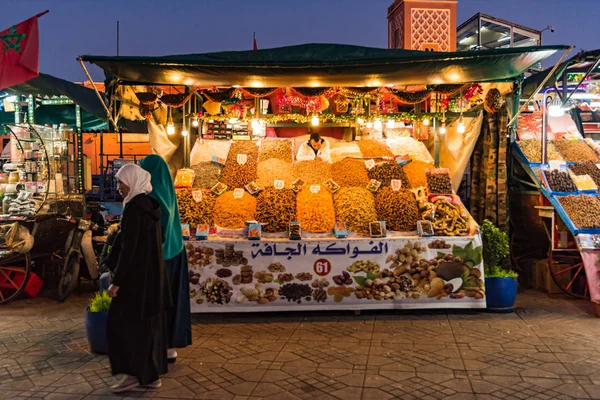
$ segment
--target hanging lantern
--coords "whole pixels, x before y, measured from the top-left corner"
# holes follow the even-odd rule
[[[169,135],[173,135],[175,132],[175,127],[172,118],[172,110],[173,109],[169,108],[169,113],[167,125],[167,134]]]
[[[314,126],[319,126],[320,122],[319,117],[317,114],[314,114],[311,119],[311,125]]]
[[[445,122],[443,122],[442,125],[439,130],[439,133],[443,135],[444,133],[445,135],[447,131]]]
[[[423,119],[423,125],[425,126],[429,126],[430,124],[430,120],[428,118],[424,118],[426,119]]]

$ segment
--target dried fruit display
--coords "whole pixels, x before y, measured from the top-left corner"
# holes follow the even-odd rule
[[[327,299],[327,292],[324,290],[320,288],[313,290],[312,295],[314,299],[317,303],[320,302],[325,302]]]
[[[240,198],[234,198],[234,193],[230,191],[218,197],[215,202],[214,211],[214,221],[216,225],[226,229],[244,229],[246,221],[250,221],[255,219],[256,205],[256,199],[252,196],[246,193]]]
[[[283,180],[285,187],[289,188],[295,179],[291,162],[284,161],[277,159],[271,159],[266,161],[259,161],[257,169],[257,179],[256,183],[263,189],[274,185],[274,180]]]
[[[459,204],[454,204],[444,197],[439,197],[434,201],[435,209],[435,214],[434,219],[432,222],[436,235],[443,236],[466,236],[469,232],[469,214],[463,206]]]
[[[202,199],[199,203],[195,201],[192,194],[193,189],[177,189],[176,192],[181,222],[190,225],[190,227],[195,227],[199,224],[206,224],[213,225],[213,217],[215,202],[215,197],[210,190],[204,189],[199,189],[202,194]]]
[[[332,162],[336,162],[342,160],[347,157],[359,158],[363,157],[357,142],[349,142],[341,141],[339,142],[330,143],[330,153]]]
[[[285,266],[283,265],[279,262],[274,262],[276,263],[272,263],[268,266],[268,270],[271,272],[285,272],[286,270]]]
[[[238,303],[243,303],[249,301],[256,302],[262,305],[267,304],[276,300],[278,293],[278,289],[274,288],[263,288],[263,283],[257,283],[254,288],[246,287],[240,288],[240,294],[237,296],[236,301]]]
[[[585,138],[584,140],[596,153],[600,155],[600,144],[596,143],[593,139],[589,138]]]
[[[210,264],[215,261],[214,252],[213,248],[202,246],[194,246],[190,243],[186,244],[188,260],[189,265],[193,267],[204,267]]]
[[[254,278],[260,283],[268,283],[273,282],[275,276],[271,273],[266,271],[266,270],[263,270],[259,271],[254,274]]]
[[[360,260],[353,262],[349,267],[345,268],[350,272],[356,273],[361,272],[372,273],[377,274],[380,270],[380,266],[379,264],[369,260]]]
[[[293,301],[299,304],[302,302],[302,298],[306,297],[310,298],[312,294],[312,290],[310,285],[306,284],[292,283],[285,283],[279,290],[279,294],[283,300],[287,298],[288,302]]]
[[[213,156],[224,159],[227,157],[231,145],[231,141],[219,140],[207,140],[197,139],[190,153],[190,162],[192,166],[204,162],[210,162]]]
[[[561,205],[576,227],[580,229],[587,228],[600,228],[600,201],[596,196],[580,195],[570,195],[566,196],[557,197]]]
[[[195,173],[195,177],[193,185],[193,188],[203,188],[210,189],[219,182],[221,171],[221,167],[211,162],[203,162],[198,164],[191,166],[191,168]]]
[[[576,175],[588,175],[592,178],[596,185],[596,186],[600,187],[600,169],[596,165],[595,161],[585,161],[581,162],[571,165],[569,165],[569,169]]]
[[[201,283],[200,286],[199,293],[204,296],[209,303],[218,304],[226,304],[230,302],[232,295],[232,289],[230,285],[225,281],[221,279],[213,278],[209,278]]]
[[[331,165],[327,162],[316,160],[312,160],[308,161],[304,161],[296,162],[293,166],[293,175],[297,178],[301,179],[306,184],[321,184],[332,178],[331,173]]]
[[[390,268],[397,269],[399,274],[403,274],[406,270],[412,263],[420,261],[423,258],[422,255],[427,249],[419,242],[414,243],[409,241],[402,247],[395,250],[392,254],[387,256],[386,262],[389,263],[391,262]],[[393,273],[396,274],[396,271]]]
[[[365,187],[369,180],[369,176],[368,176],[364,161],[352,158],[346,158],[331,165],[331,172],[333,181],[343,187]]]
[[[387,162],[378,164],[368,171],[369,179],[374,179],[382,183],[382,187],[389,186],[391,185],[391,180],[400,180],[402,183],[402,188],[409,189],[412,187],[406,174],[402,166],[397,163],[393,162]]]
[[[433,249],[451,249],[452,247],[451,245],[445,242],[445,240],[438,240],[436,239],[429,243],[427,247]]]
[[[232,266],[247,265],[248,259],[243,256],[243,251],[235,250],[234,244],[226,243],[224,249],[216,249],[215,251],[216,263],[223,266],[227,268]]]
[[[525,155],[529,162],[536,163],[541,163],[541,141],[538,139],[527,139],[525,140],[521,140],[517,142],[519,147]],[[563,159],[556,149],[552,143],[547,143],[547,154],[548,160],[562,161]]]
[[[220,268],[222,269],[218,269],[216,272],[217,277],[222,278],[226,278],[232,276],[232,272],[230,269],[224,268]]]
[[[434,194],[452,194],[452,182],[448,173],[440,173],[427,171],[426,174],[427,185],[429,193]]]
[[[356,286],[355,296],[359,299],[391,300],[407,298],[409,293],[414,289],[412,280],[408,277],[404,276],[388,276],[381,278],[377,278],[373,280],[369,279],[366,280],[364,286]]]
[[[251,160],[256,163],[258,160],[258,147],[254,142],[250,141],[238,141],[232,143],[227,157],[227,161],[237,162],[237,156],[240,154],[245,154],[249,160]]]
[[[338,285],[349,285],[353,283],[353,281],[349,273],[343,270],[342,275],[336,275],[332,278],[334,282]]]
[[[337,302],[342,302],[344,297],[349,297],[355,292],[355,288],[349,287],[345,285],[340,285],[342,286],[334,287],[329,287],[327,291],[329,295],[334,297],[334,301]]]
[[[239,164],[236,159],[230,160],[229,158],[221,172],[220,181],[229,187],[230,191],[236,188],[244,188],[244,186],[256,180],[257,176],[257,162],[248,157],[245,164]]]
[[[297,219],[301,224],[302,229],[308,232],[321,233],[331,231],[335,223],[335,213],[333,199],[330,192],[323,186],[316,194],[311,192],[310,187],[304,187],[297,195],[296,201],[297,207]]]
[[[296,194],[290,189],[276,189],[272,187],[268,187],[260,193],[257,198],[256,212],[255,216],[257,221],[266,224],[262,227],[264,232],[283,232],[287,230],[290,222],[296,220]]]
[[[385,143],[373,140],[361,140],[357,143],[364,158],[372,158],[393,157],[393,153],[390,150]]]
[[[318,278],[320,279],[315,279],[311,284],[312,287],[315,288],[325,288],[329,286],[329,283],[327,279],[325,278]]]
[[[557,192],[577,192],[577,189],[573,181],[568,173],[558,170],[547,170],[543,172],[549,185],[551,190]]]
[[[412,231],[416,230],[417,221],[419,220],[419,211],[417,201],[415,195],[409,190],[403,190],[395,191],[388,187],[384,187],[376,194],[375,202],[378,220],[386,221],[386,228],[393,231]]]
[[[291,163],[293,158],[292,142],[289,140],[263,140],[260,146],[259,153],[259,161],[265,161],[271,159],[277,159],[289,162]]]
[[[425,187],[426,185],[426,170],[436,167],[432,164],[427,163],[419,160],[414,160],[403,167],[403,169],[413,189],[414,188]]]
[[[590,160],[598,160],[598,156],[595,151],[590,148],[586,143],[582,141],[577,141],[579,142],[564,139],[560,139],[550,142],[553,144],[565,161],[570,162],[578,162]]]
[[[349,230],[359,233],[365,234],[369,234],[369,223],[377,220],[377,216],[373,194],[364,188],[351,187],[353,188],[342,188],[334,195],[335,209],[335,214],[338,221],[345,222]]]
[[[409,155],[414,160],[418,160],[425,163],[433,164],[434,160],[424,143],[411,137],[398,137],[387,141],[388,146],[394,155]]]
[[[301,281],[309,281],[313,279],[313,275],[310,273],[304,272],[300,272],[295,275],[295,278]]]

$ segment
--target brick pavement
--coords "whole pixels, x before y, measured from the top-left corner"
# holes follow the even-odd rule
[[[479,312],[376,313],[372,312],[357,316],[346,313],[295,313],[193,316],[194,345],[180,352],[179,361],[163,379],[163,387],[156,391],[133,390],[127,398],[230,399],[281,400],[354,399],[555,399],[600,398],[600,320],[596,320],[588,303],[529,291],[519,295],[517,313],[491,314]],[[89,353],[83,325],[83,309],[88,296],[78,295],[61,304],[45,298],[19,301],[0,307],[0,399],[120,399],[124,397],[111,395],[108,388],[113,382],[106,357]]]

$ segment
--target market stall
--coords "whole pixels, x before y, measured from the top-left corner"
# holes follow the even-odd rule
[[[541,218],[537,223],[529,218],[512,218],[520,223],[517,228],[533,237],[548,236],[547,244],[542,240],[528,242],[529,251],[534,250],[531,255],[536,258],[545,258],[547,253],[550,276],[559,288],[576,297],[600,300],[599,287],[596,282],[597,236],[600,232],[600,221],[596,217],[600,205],[597,201],[600,171],[598,167],[600,163],[598,143],[589,137],[584,139],[584,125],[580,118],[593,100],[598,61],[598,51],[579,54],[561,65],[550,79],[551,84],[542,87],[539,94],[534,93],[532,88],[548,75],[531,77],[524,83],[524,94],[533,96],[527,111],[519,117],[516,139],[512,146],[513,159],[512,184],[513,198],[520,199],[513,202],[512,213],[524,216],[538,214]],[[527,196],[530,201],[523,201]]]
[[[182,145],[191,148],[184,162],[192,168],[179,170],[175,179],[190,267],[190,294],[193,312],[244,312],[295,309],[485,308],[485,289],[479,229],[455,192],[464,168],[444,163],[443,146],[459,143],[472,150],[480,124],[479,103],[465,98],[465,93],[484,95],[473,88],[478,82],[511,81],[533,64],[564,47],[547,47],[459,53],[430,53],[330,45],[305,45],[269,50],[155,58],[83,56],[81,60],[93,62],[121,79],[121,84],[146,84],[145,92],[152,93],[150,85],[184,85],[190,88],[176,99],[165,98],[169,107],[165,134],[181,133]],[[330,146],[330,159],[305,161],[297,159],[298,147],[309,141],[308,131],[318,131]],[[172,108],[183,108],[182,124],[176,127],[171,116]],[[148,96],[150,104],[166,97]],[[191,143],[189,126],[196,135]]]

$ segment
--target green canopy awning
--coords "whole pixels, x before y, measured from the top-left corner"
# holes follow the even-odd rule
[[[581,52],[568,60],[563,62],[559,66],[545,84],[544,88],[553,87],[558,79],[560,79],[564,73],[585,73],[600,56],[600,49],[586,52]],[[552,71],[549,69],[535,74],[527,78],[523,83],[522,96],[529,97],[548,75]],[[600,66],[599,66],[591,73],[600,73]]]
[[[139,57],[81,56],[82,60],[95,64],[114,75],[125,84],[159,84],[207,87],[230,87],[234,86],[251,87],[317,86],[321,87],[338,86],[373,86],[419,84],[447,84],[508,81],[520,75],[530,67],[560,50],[566,50],[568,46],[546,46],[445,53],[373,48],[334,44],[305,44],[271,49],[155,57]]]
[[[25,82],[3,90],[18,95],[27,96],[31,95],[42,98],[49,97],[47,98],[62,96],[66,96],[82,108],[85,112],[103,120],[107,120],[106,113],[94,90],[85,87],[47,74],[40,73],[38,77],[29,80]]]

